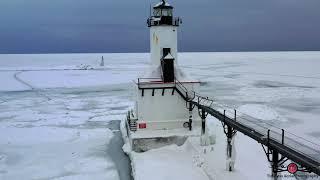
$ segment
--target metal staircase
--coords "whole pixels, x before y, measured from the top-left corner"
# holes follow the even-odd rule
[[[128,111],[127,114],[127,121],[130,131],[134,131],[133,132],[137,131],[137,118],[135,118],[132,111]]]

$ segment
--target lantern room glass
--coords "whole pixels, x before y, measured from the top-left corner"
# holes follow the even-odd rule
[[[162,9],[162,16],[172,16],[172,9]]]
[[[172,16],[173,15],[172,10],[173,9],[162,9],[158,8],[160,9],[154,9],[153,15],[156,16]]]

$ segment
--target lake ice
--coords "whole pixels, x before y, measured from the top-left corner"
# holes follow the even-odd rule
[[[129,161],[121,150],[122,142],[119,133],[119,121],[124,118],[127,110],[133,106],[132,91],[132,82],[142,73],[149,63],[149,53],[137,53],[136,54],[65,54],[41,55],[0,55],[0,179],[130,179],[130,172]],[[258,52],[256,53],[180,53],[178,61],[183,70],[202,82],[200,93],[214,98],[217,104],[237,109],[241,112],[269,122],[291,132],[320,144],[320,127],[318,119],[320,112],[320,52]],[[239,136],[236,143],[238,150],[236,169],[246,172],[249,179],[253,179],[257,176],[267,177],[268,165],[260,145],[243,136]],[[250,172],[251,167],[247,165],[246,160],[257,160],[255,173]],[[251,155],[240,153],[247,152],[247,147],[241,146],[242,143],[251,146]],[[105,67],[99,67],[101,55],[105,58]],[[74,70],[88,65],[92,69],[86,70]]]

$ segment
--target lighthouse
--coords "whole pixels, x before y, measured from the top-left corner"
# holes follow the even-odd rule
[[[167,142],[176,137],[186,137],[200,133],[201,119],[196,108],[191,105],[190,99],[194,98],[197,90],[201,82],[189,78],[178,66],[178,43],[177,38],[178,28],[181,23],[181,18],[173,16],[174,7],[164,0],[153,6],[151,15],[147,20],[147,25],[150,30],[150,65],[142,77],[138,78],[135,82],[135,107],[128,112],[126,119],[126,130],[128,138],[134,150],[146,150],[145,145],[145,140],[153,139],[160,143],[159,138],[165,138]]]
[[[148,26],[150,29],[150,54],[152,66],[157,67],[163,63],[166,65],[174,67],[174,64],[177,64],[177,30],[181,22],[181,18],[173,17],[173,7],[169,4],[163,0],[164,1],[160,2],[153,7],[153,12],[147,21]]]

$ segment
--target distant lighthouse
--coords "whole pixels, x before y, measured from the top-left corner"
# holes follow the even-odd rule
[[[150,55],[153,67],[156,68],[161,65],[164,69],[164,82],[174,82],[174,67],[177,63],[177,28],[181,22],[180,18],[173,18],[173,7],[169,4],[163,0],[164,1],[160,2],[153,7],[153,14],[148,19],[147,23],[150,28]]]

